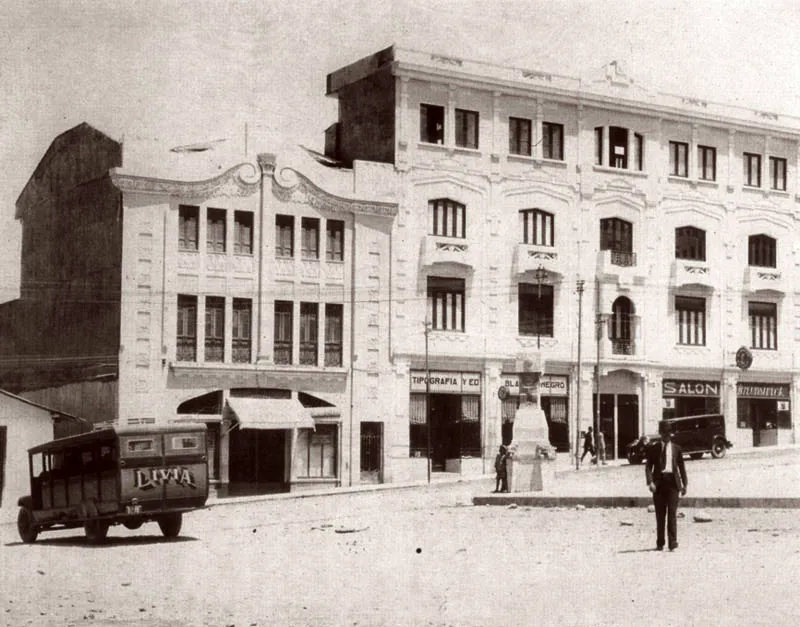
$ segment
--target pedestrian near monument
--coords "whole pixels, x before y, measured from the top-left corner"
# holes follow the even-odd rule
[[[583,452],[580,459],[582,464],[587,453],[590,454],[590,458],[594,458],[595,452],[593,441],[592,427],[588,427],[587,431],[584,434],[583,448]]]
[[[507,469],[507,464],[508,456],[506,447],[501,445],[495,459],[496,481],[495,493],[500,492],[508,492]]]
[[[688,483],[681,447],[672,442],[671,430],[662,421],[659,425],[660,442],[650,447],[645,468],[647,485],[653,495],[655,509],[657,533],[656,550],[663,550],[665,543],[665,522],[669,550],[673,551],[678,547],[677,532],[677,512],[679,496],[685,496]]]

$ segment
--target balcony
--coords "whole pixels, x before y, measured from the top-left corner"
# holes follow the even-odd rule
[[[647,273],[647,269],[638,265],[636,253],[630,251],[612,250],[603,250],[598,252],[598,276],[602,279],[609,279],[616,280],[617,284],[622,288],[630,287],[635,284],[643,284],[646,278]]]
[[[787,292],[786,280],[782,272],[774,268],[755,266],[748,266],[745,271],[744,282],[750,292],[769,291],[784,294]]]
[[[677,288],[690,285],[698,285],[712,289],[718,289],[718,272],[713,269],[710,264],[705,261],[681,259],[676,259],[673,264],[672,275],[672,285]]]
[[[635,342],[630,339],[611,339],[610,342],[611,343],[612,355],[619,355],[628,356],[635,355]]]
[[[523,274],[526,272],[535,272],[540,266],[549,274],[553,274],[564,275],[564,260],[559,258],[558,250],[553,247],[542,246],[530,244],[520,243],[516,245],[514,261],[514,272],[517,274]]]
[[[431,266],[438,263],[458,264],[474,269],[479,265],[479,248],[472,240],[431,235],[424,237],[422,252],[422,266]]]

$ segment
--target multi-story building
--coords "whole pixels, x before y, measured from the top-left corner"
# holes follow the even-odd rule
[[[21,298],[0,307],[13,358],[3,359],[5,385],[33,399],[98,422],[137,424],[182,420],[207,423],[211,477],[223,484],[298,489],[356,483],[380,480],[384,411],[378,392],[388,386],[388,307],[390,234],[395,211],[391,166],[356,162],[351,169],[331,167],[328,160],[307,151],[251,155],[222,141],[176,146],[134,139],[119,143],[84,123],[55,139],[19,198],[16,212],[23,232]]]
[[[739,448],[794,441],[798,416],[797,333],[797,203],[800,198],[800,118],[645,90],[612,62],[596,81],[391,47],[327,75],[327,93],[339,102],[339,120],[327,133],[326,152],[347,164],[362,159],[394,166],[400,203],[392,238],[391,342],[393,410],[389,460],[397,477],[420,477],[425,472],[429,430],[434,470],[487,471],[496,446],[511,437],[516,398],[498,399],[499,387],[515,390],[518,357],[538,355],[545,365],[543,403],[553,443],[564,450],[593,419],[599,390],[599,419],[612,458],[641,433],[653,433],[660,418],[676,414],[724,411],[729,439]],[[753,358],[749,369],[738,368],[735,355],[744,346]]]

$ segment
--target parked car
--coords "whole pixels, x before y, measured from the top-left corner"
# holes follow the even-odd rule
[[[726,438],[725,429],[725,417],[721,414],[705,414],[663,420],[659,422],[659,431],[667,428],[671,430],[673,441],[692,459],[700,459],[705,453],[709,453],[715,458],[722,458],[733,444]],[[656,440],[660,439],[660,435],[646,435],[629,444],[627,448],[629,463],[643,463],[646,458],[646,451]]]

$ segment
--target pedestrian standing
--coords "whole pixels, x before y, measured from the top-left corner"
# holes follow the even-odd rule
[[[662,421],[659,425],[661,442],[649,448],[645,471],[647,484],[653,496],[656,517],[657,533],[656,549],[662,551],[665,544],[665,522],[666,522],[668,545],[670,552],[678,548],[677,531],[677,511],[679,496],[685,496],[688,483],[681,447],[672,441],[672,435],[669,426]]]
[[[597,456],[597,460],[603,464],[601,465],[606,465],[606,450],[604,432],[601,430],[597,432],[596,436]]]
[[[595,453],[593,441],[592,427],[588,427],[588,430],[584,434],[583,448],[583,452],[580,459],[582,464],[585,457],[589,452],[590,458],[594,458]]]
[[[496,485],[494,493],[503,492],[508,492],[507,471],[507,460],[508,458],[506,446],[501,445],[495,459],[496,479]]]

